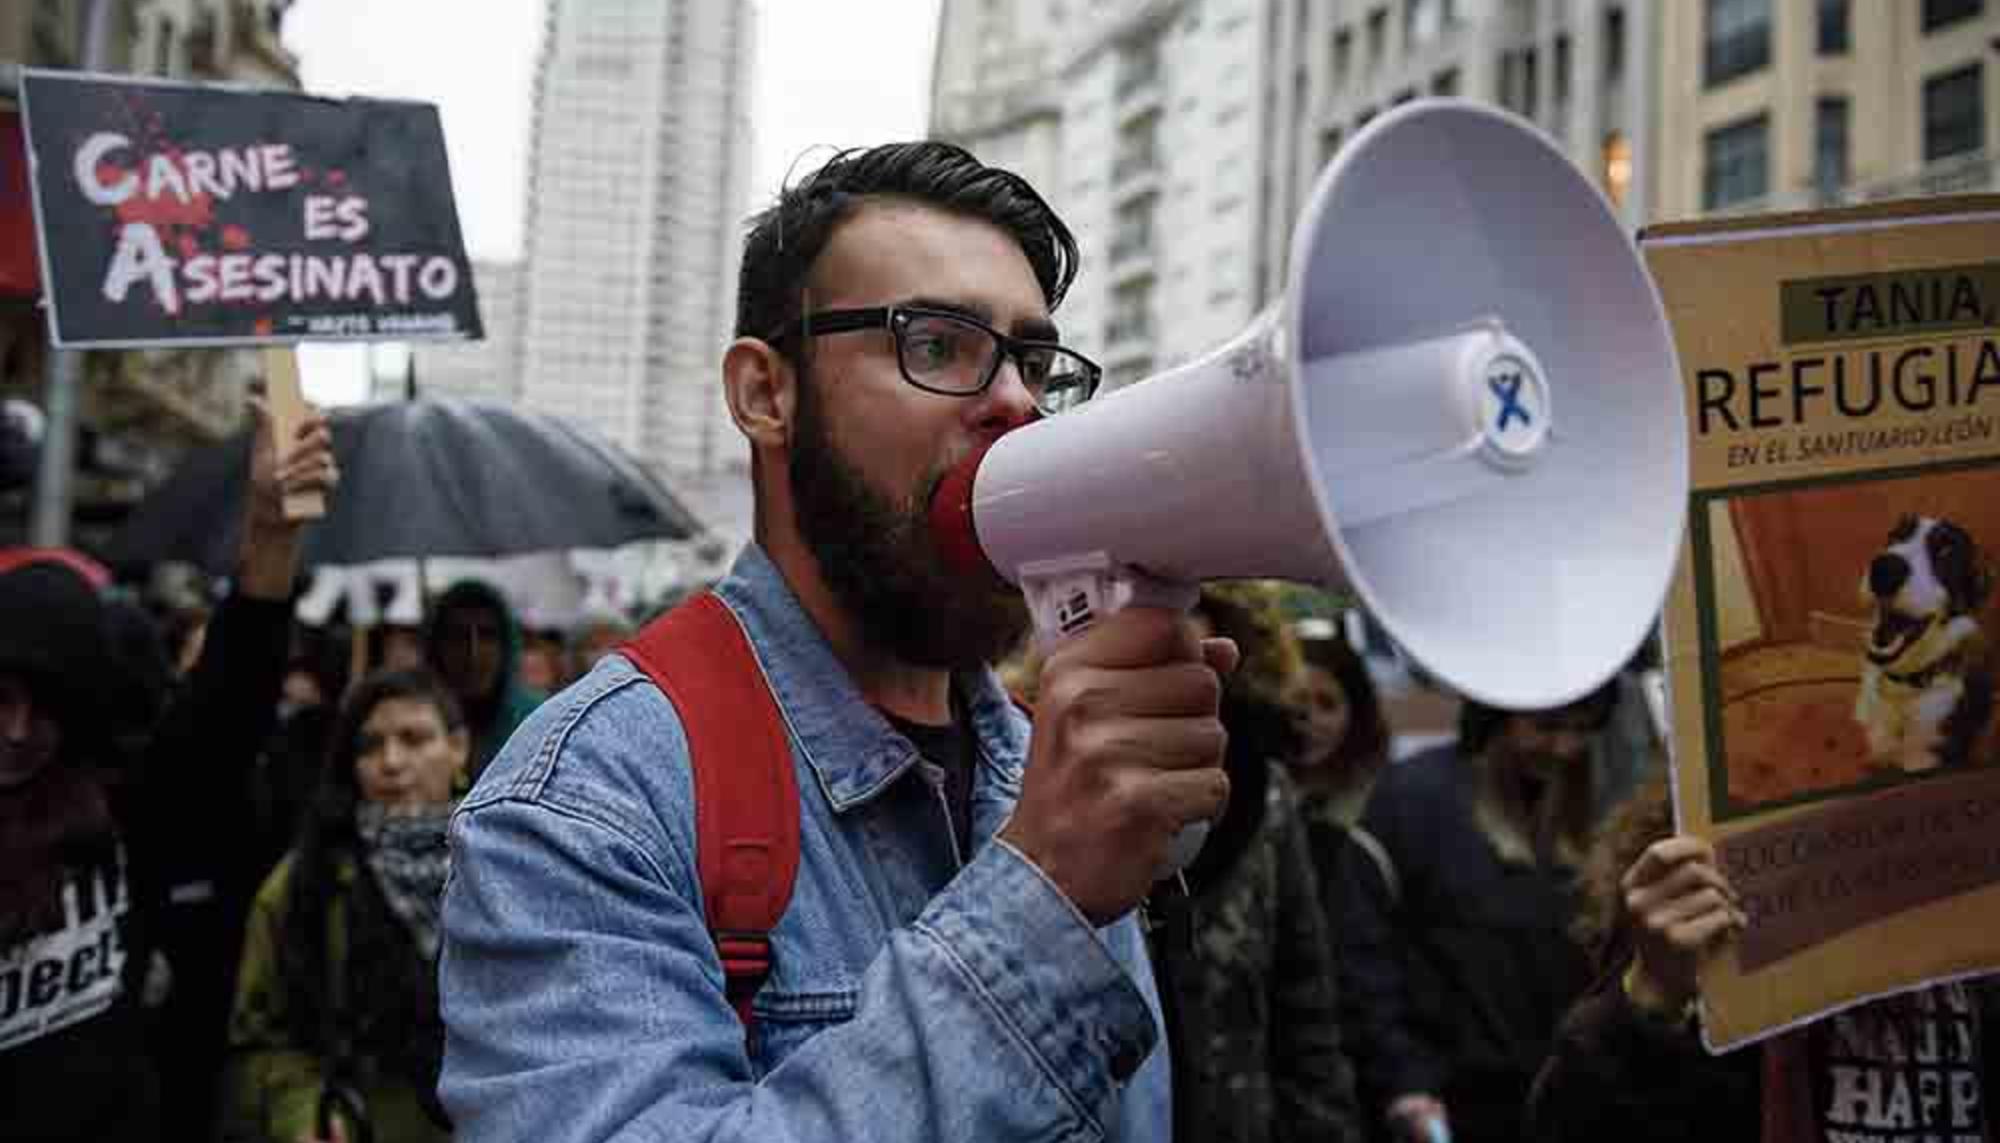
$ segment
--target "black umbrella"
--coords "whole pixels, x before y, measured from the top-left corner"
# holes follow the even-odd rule
[[[334,449],[342,480],[325,517],[308,528],[303,558],[306,564],[348,565],[396,557],[491,556],[568,548],[610,548],[642,539],[690,539],[704,530],[663,484],[616,446],[555,417],[485,401],[425,398],[330,411]],[[112,543],[108,559],[116,564],[182,559],[224,573],[235,551],[247,485],[250,432],[194,455],[140,506]]]

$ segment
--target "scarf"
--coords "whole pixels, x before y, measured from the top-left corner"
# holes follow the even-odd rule
[[[356,807],[356,823],[369,867],[392,913],[403,923],[426,959],[434,959],[439,948],[441,899],[448,867],[447,826],[457,801],[421,806],[390,806],[364,801]]]

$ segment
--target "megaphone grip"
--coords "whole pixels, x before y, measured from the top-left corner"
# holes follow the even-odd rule
[[[1099,552],[1078,556],[1031,562],[1020,569],[1019,582],[1031,612],[1041,647],[1046,651],[1066,640],[1080,635],[1101,620],[1129,606],[1150,606],[1186,612],[1199,600],[1199,585],[1159,579],[1114,563],[1108,553]],[[1203,847],[1210,825],[1204,821],[1185,825],[1173,841],[1156,880],[1169,880],[1190,865]]]

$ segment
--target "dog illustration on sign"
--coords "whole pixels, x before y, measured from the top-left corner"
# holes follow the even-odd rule
[[[1855,717],[1865,732],[1872,764],[1911,774],[1967,764],[1993,713],[1993,673],[1981,617],[1993,587],[1993,570],[1969,532],[1943,517],[1909,515],[1899,520],[1861,578],[1860,594],[1875,616],[1867,638]]]

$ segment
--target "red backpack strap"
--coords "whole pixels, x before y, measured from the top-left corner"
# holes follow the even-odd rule
[[[620,648],[668,697],[678,712],[689,746],[696,809],[697,859],[708,925],[724,966],[728,996],[747,1032],[752,1023],[751,1000],[768,975],[772,961],[769,934],[786,910],[796,876],[800,855],[799,796],[788,741],[779,708],[738,620],[714,593],[702,593],[655,620]]]

